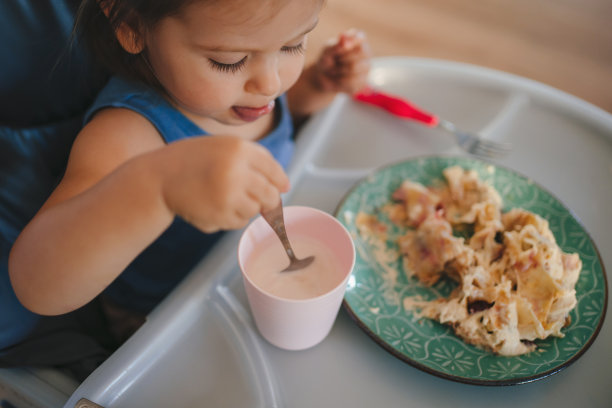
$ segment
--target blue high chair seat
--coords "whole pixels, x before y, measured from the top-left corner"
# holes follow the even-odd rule
[[[75,12],[79,4],[79,0],[64,0],[42,1],[13,0],[0,3],[0,29],[2,33],[2,44],[0,48],[0,60],[2,64],[0,71],[0,124],[19,127],[29,127],[47,125],[80,115],[98,91],[106,78],[101,70],[96,71],[78,44],[71,45],[70,41]]]
[[[20,231],[43,203],[62,175],[73,140],[81,126],[81,115],[107,80],[107,73],[93,65],[78,44],[71,39],[74,17],[80,0],[11,0],[0,2],[0,116],[0,313],[7,313],[9,302],[15,302],[14,295],[9,296],[10,284],[6,271],[9,250]],[[12,404],[20,407],[24,400],[33,405],[55,406],[74,386],[73,382],[53,370],[19,369],[0,369],[0,406],[10,406],[9,395],[19,400]],[[28,313],[25,309],[12,315],[11,325],[20,321]],[[0,327],[0,346],[3,334],[10,333],[9,327]],[[25,389],[30,395],[24,395]]]
[[[0,232],[3,242],[1,248],[4,256],[7,243],[11,243],[18,232],[40,206],[62,174],[68,153],[73,140],[81,125],[81,115],[104,84],[108,76],[101,70],[94,67],[78,44],[70,42],[75,12],[79,4],[79,0],[54,0],[49,2],[34,0],[13,0],[0,3],[0,30],[2,41],[0,47],[0,184]]]

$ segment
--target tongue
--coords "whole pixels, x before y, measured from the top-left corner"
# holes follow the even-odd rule
[[[274,100],[265,106],[256,108],[242,107],[236,106],[232,108],[236,113],[242,120],[249,121],[253,121],[264,115],[270,113],[274,108],[275,104]]]

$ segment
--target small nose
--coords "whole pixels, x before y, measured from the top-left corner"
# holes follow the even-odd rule
[[[281,82],[277,58],[269,58],[260,62],[255,66],[252,74],[245,85],[246,91],[252,93],[268,96],[276,96],[280,92]]]

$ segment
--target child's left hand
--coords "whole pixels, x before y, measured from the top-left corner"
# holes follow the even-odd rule
[[[340,34],[336,42],[324,48],[315,66],[315,80],[318,86],[322,91],[329,92],[343,92],[351,94],[358,92],[366,85],[370,64],[370,50],[364,32],[352,29]]]

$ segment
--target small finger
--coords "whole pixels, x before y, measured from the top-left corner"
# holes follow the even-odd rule
[[[285,192],[289,190],[290,186],[289,178],[280,164],[274,158],[270,152],[261,145],[257,144],[257,153],[258,157],[250,163],[252,169],[261,173],[273,185],[281,192]]]
[[[237,209],[232,215],[232,216],[228,218],[227,223],[224,227],[223,229],[228,230],[233,230],[243,228],[249,221],[251,217],[244,217]]]
[[[245,197],[241,201],[241,205],[235,209],[235,215],[237,218],[236,223],[241,223],[249,220],[254,216],[260,213],[261,209],[261,206],[258,201],[251,196],[248,192]]]
[[[269,183],[267,179],[262,175],[258,173],[254,173],[251,178],[247,189],[247,193],[252,201],[258,205],[256,211],[260,211],[262,209],[266,209],[271,208],[278,204],[280,197],[280,192],[276,187]]]
[[[362,30],[351,29],[341,34],[336,47],[338,51],[342,54],[349,52],[361,47],[366,41],[365,33]]]

